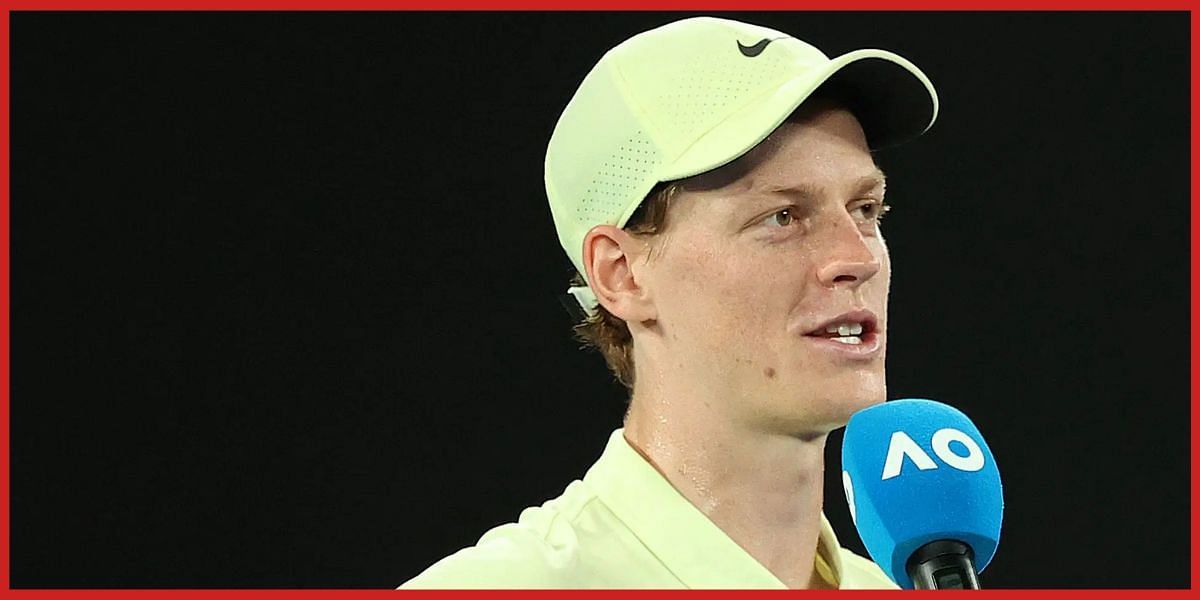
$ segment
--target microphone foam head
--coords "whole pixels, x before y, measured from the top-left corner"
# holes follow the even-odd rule
[[[1003,509],[1002,485],[994,457],[977,428],[963,413],[947,405],[927,399],[894,400],[859,411],[847,422],[842,451],[843,481],[850,510],[859,534],[873,560],[901,587],[911,589],[914,585],[906,570],[906,562],[915,550],[930,542],[944,539],[961,541],[972,547],[976,569],[981,572],[993,558],[999,539]]]

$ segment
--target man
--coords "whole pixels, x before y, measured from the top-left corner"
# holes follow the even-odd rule
[[[581,275],[571,292],[587,315],[576,331],[602,352],[616,376],[632,390],[624,427],[613,433],[600,459],[558,498],[524,511],[517,522],[493,528],[478,543],[436,563],[402,587],[881,588],[896,587],[874,563],[841,547],[822,512],[824,447],[827,436],[857,410],[885,401],[884,361],[890,262],[879,227],[886,184],[869,151],[921,134],[936,119],[937,97],[926,76],[902,58],[882,51],[859,51],[831,60],[810,45],[780,32],[729,20],[694,17],[634,36],[607,53],[586,77],[557,123],[546,157],[546,188],[560,240]]]

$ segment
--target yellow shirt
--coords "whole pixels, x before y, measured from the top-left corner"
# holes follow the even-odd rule
[[[784,584],[746,552],[676,490],[659,472],[630,446],[619,429],[612,434],[602,455],[581,480],[571,482],[560,497],[522,511],[517,522],[500,525],[486,532],[476,544],[444,558],[401,586],[407,588],[684,588],[730,589],[785,588]],[[898,588],[874,563],[840,546],[828,521],[822,513],[816,561],[817,572],[832,586],[844,589]]]

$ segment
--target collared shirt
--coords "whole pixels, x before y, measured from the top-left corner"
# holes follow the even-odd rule
[[[632,588],[779,589],[787,586],[729,537],[673,487],[651,464],[630,446],[619,429],[612,434],[602,455],[581,480],[571,482],[561,496],[522,511],[517,522],[500,525],[486,532],[476,544],[443,558],[400,588]],[[815,566],[818,574],[833,588],[897,588],[875,563],[840,546],[828,521],[822,513]]]

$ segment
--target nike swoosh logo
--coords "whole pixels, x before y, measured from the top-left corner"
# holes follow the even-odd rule
[[[750,46],[745,46],[739,40],[737,43],[740,53],[743,55],[751,58],[756,57],[761,54],[768,44],[780,38],[765,38]]]

